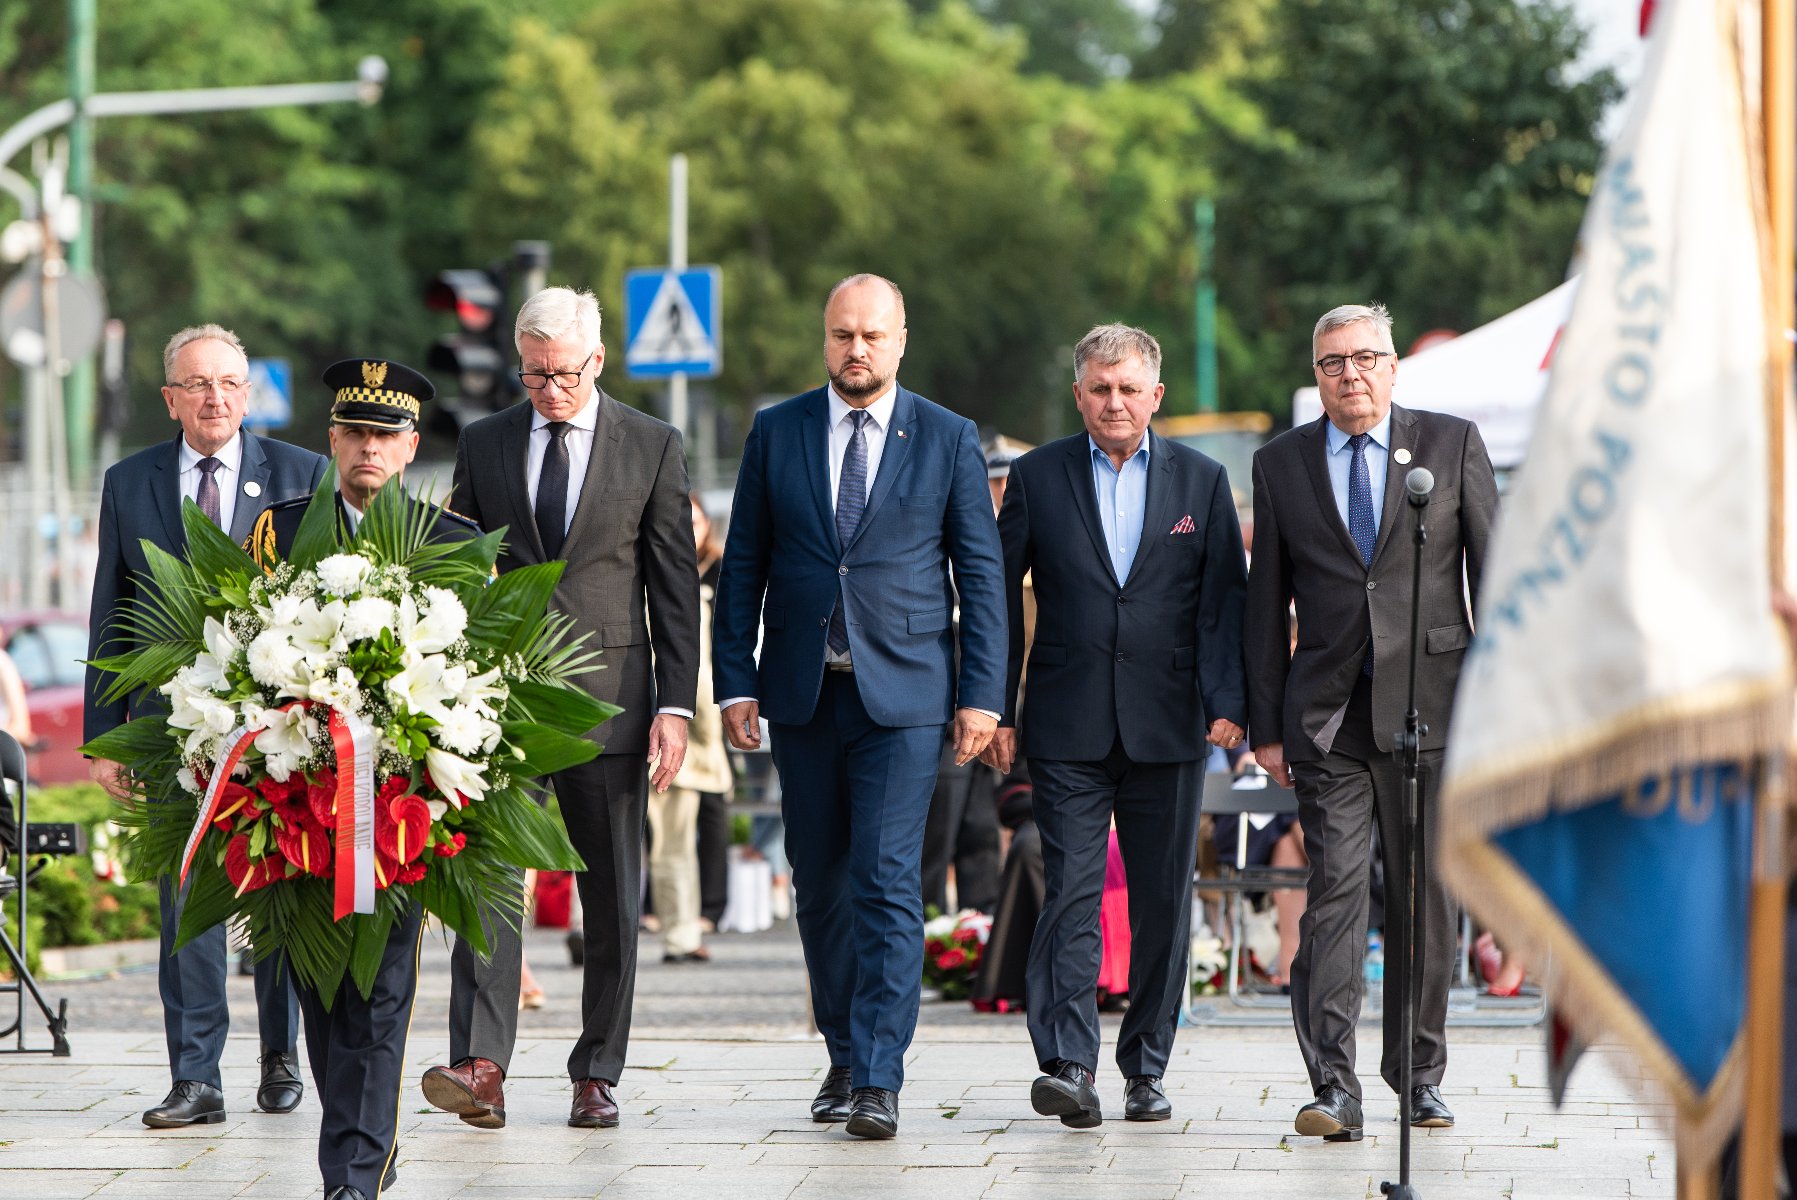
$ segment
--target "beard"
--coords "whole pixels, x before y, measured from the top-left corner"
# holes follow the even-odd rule
[[[868,364],[855,363],[846,365],[841,372],[827,369],[829,380],[839,395],[846,399],[861,399],[878,396],[891,384],[891,376],[880,376]],[[855,366],[862,366],[866,374],[857,381],[851,381],[845,377],[849,368]]]

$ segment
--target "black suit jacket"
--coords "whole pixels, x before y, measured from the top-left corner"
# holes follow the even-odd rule
[[[1394,406],[1381,520],[1371,568],[1365,567],[1337,508],[1327,469],[1326,417],[1284,433],[1260,449],[1253,460],[1254,530],[1247,617],[1251,741],[1255,746],[1282,741],[1287,761],[1315,760],[1327,753],[1360,672],[1369,636],[1376,654],[1372,693],[1373,735],[1379,750],[1389,750],[1406,712],[1415,526],[1404,496],[1404,476],[1419,466],[1432,472],[1436,482],[1425,514],[1427,534],[1421,580],[1423,646],[1418,669],[1418,712],[1428,728],[1424,750],[1445,745],[1453,692],[1471,632],[1468,592],[1476,599],[1497,497],[1492,467],[1476,426],[1458,417]],[[1291,649],[1287,612],[1295,604],[1298,625],[1296,650]],[[1399,451],[1409,452],[1409,463],[1396,461]]]
[[[646,754],[650,724],[658,706],[695,709],[699,655],[699,592],[687,475],[679,431],[667,424],[631,409],[596,389],[597,419],[592,456],[562,551],[567,564],[550,607],[573,618],[575,633],[589,635],[584,648],[602,650],[601,669],[576,677],[593,697],[621,706],[624,711],[588,735],[604,743],[605,753]],[[509,529],[497,563],[500,572],[547,560],[534,520],[526,474],[533,407],[522,402],[467,427],[460,438],[450,506],[486,531]]]
[[[1005,558],[1010,637],[1005,724],[1021,723],[1024,754],[1036,758],[1092,761],[1107,756],[1119,737],[1132,762],[1190,762],[1206,755],[1208,727],[1218,717],[1245,724],[1247,712],[1241,643],[1245,566],[1241,534],[1224,468],[1206,455],[1151,434],[1144,526],[1128,579],[1115,579],[1097,510],[1088,437],[1084,432],[1037,449],[1014,461],[998,522]],[[1028,657],[1029,698],[1021,722],[1016,722],[1016,696],[1024,662],[1023,587],[1026,574],[1032,577],[1036,608],[1034,641]]]
[[[138,594],[138,577],[148,575],[143,539],[177,556],[185,552],[185,534],[182,526],[178,455],[182,435],[116,462],[105,474],[98,527],[98,552],[90,612],[90,659],[126,650],[110,629],[121,601]],[[266,507],[281,500],[313,493],[330,460],[309,450],[244,432],[238,488],[229,535],[241,545]],[[127,720],[135,708],[126,700],[101,702],[109,678],[91,667],[87,669],[83,734],[90,741]]]

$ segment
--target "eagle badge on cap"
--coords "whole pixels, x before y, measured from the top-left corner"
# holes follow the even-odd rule
[[[384,362],[362,362],[361,371],[365,385],[372,389],[382,389],[388,370],[388,364]]]

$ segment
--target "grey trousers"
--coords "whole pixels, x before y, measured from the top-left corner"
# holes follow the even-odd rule
[[[1356,1072],[1356,1026],[1363,1001],[1372,829],[1377,820],[1385,880],[1384,1037],[1380,1073],[1396,1094],[1403,1084],[1401,1032],[1405,897],[1397,889],[1403,876],[1399,861],[1403,815],[1402,770],[1394,759],[1373,747],[1365,713],[1352,704],[1333,751],[1321,760],[1291,763],[1310,870],[1299,948],[1290,973],[1293,1023],[1314,1093],[1333,1083],[1358,1099],[1362,1092]],[[1423,876],[1419,890],[1419,1007],[1414,1031],[1411,1085],[1440,1083],[1446,1067],[1445,1018],[1455,950],[1457,910],[1434,868],[1436,796],[1442,751],[1423,752],[1420,778],[1425,845]]]

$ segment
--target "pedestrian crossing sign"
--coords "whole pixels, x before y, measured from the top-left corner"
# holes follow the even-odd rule
[[[721,269],[716,266],[702,266],[676,271],[664,267],[629,271],[625,277],[626,369],[630,378],[662,378],[678,374],[708,378],[721,372]]]

